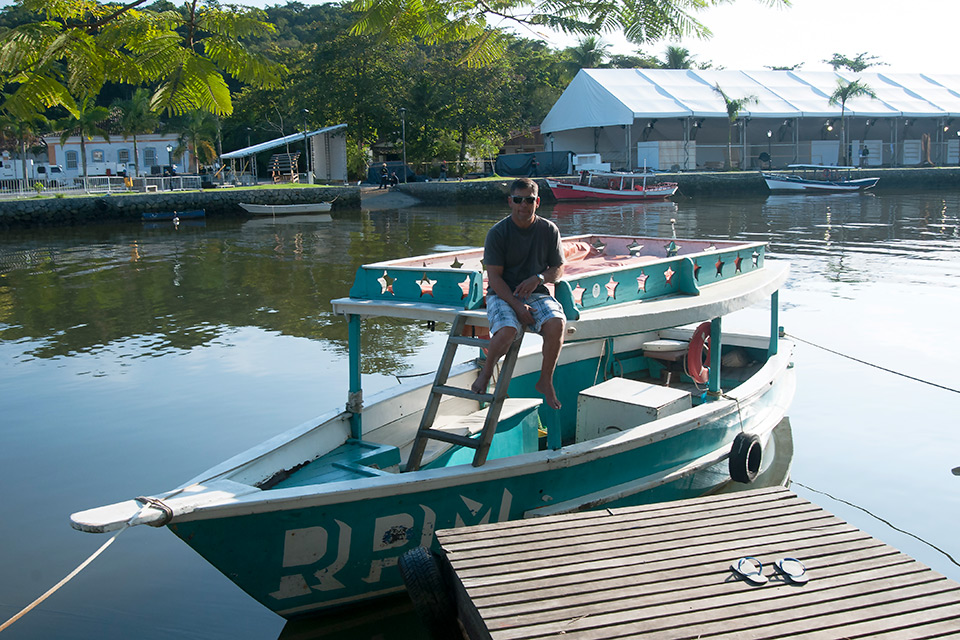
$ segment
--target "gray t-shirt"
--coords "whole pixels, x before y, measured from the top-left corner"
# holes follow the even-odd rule
[[[486,237],[484,249],[484,262],[486,266],[500,266],[504,267],[503,278],[512,291],[523,281],[552,267],[558,267],[564,263],[560,232],[554,223],[536,215],[534,223],[526,229],[519,228],[510,217],[505,218],[492,227]],[[539,293],[550,293],[543,285],[539,285],[535,291]]]

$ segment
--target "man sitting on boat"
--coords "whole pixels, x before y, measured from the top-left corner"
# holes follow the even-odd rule
[[[536,181],[521,177],[512,183],[508,200],[512,214],[492,227],[485,238],[484,259],[488,281],[486,301],[491,337],[487,358],[472,390],[477,393],[484,393],[497,363],[525,325],[543,336],[543,355],[540,378],[534,387],[545,396],[547,404],[555,409],[561,408],[553,383],[553,376],[562,346],[565,326],[564,314],[560,304],[547,290],[544,283],[557,281],[562,277],[564,260],[559,229],[554,223],[535,214],[540,202]]]

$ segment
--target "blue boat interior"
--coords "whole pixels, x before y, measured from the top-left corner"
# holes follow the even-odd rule
[[[595,359],[565,364],[554,378],[558,393],[565,400],[559,413],[533,403],[516,410],[502,413],[488,456],[489,460],[548,449],[547,429],[556,427],[550,421],[559,423],[563,446],[577,442],[578,396],[595,385],[617,377],[651,385],[667,386],[679,393],[689,393],[691,407],[707,401],[705,388],[697,385],[683,371],[682,363],[665,361],[645,356],[640,349]],[[401,452],[397,446],[350,438],[342,445],[322,456],[276,475],[260,485],[260,489],[281,489],[361,479],[398,473],[404,463]],[[723,388],[731,389],[753,374],[766,358],[765,350],[738,346],[729,350],[738,366],[724,366]],[[432,469],[472,463],[474,449],[452,445],[422,467]],[[510,396],[514,398],[539,398],[534,388],[539,372],[513,378],[510,387]],[[477,412],[478,423],[482,423],[482,410]],[[470,437],[479,437],[479,431],[472,432]]]

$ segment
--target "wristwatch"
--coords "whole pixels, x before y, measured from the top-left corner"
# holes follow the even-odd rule
[[[545,278],[543,274],[542,273],[538,273],[537,276],[541,284],[544,284],[545,282]]]

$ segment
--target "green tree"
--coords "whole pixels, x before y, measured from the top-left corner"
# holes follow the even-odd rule
[[[563,51],[565,72],[565,77],[571,79],[582,69],[601,68],[608,56],[607,50],[612,46],[595,36],[588,36],[581,39],[576,46],[567,48]]]
[[[844,164],[850,164],[849,150],[847,148],[845,129],[845,106],[848,101],[858,97],[868,96],[876,100],[876,94],[867,84],[863,83],[858,79],[853,81],[846,81],[839,78],[837,87],[831,95],[828,101],[830,105],[841,107],[841,162]]]
[[[665,69],[692,69],[695,63],[694,60],[695,56],[691,55],[690,51],[686,48],[672,45],[668,45],[665,51],[665,59],[661,66]]]
[[[49,129],[49,121],[42,115],[31,114],[19,115],[3,111],[0,115],[0,137],[9,137],[15,142],[21,163],[22,177],[25,185],[28,178],[27,165],[27,148],[39,140],[39,134]]]
[[[61,131],[60,144],[64,145],[71,136],[78,134],[80,141],[83,178],[88,178],[87,164],[86,141],[96,136],[100,136],[109,142],[109,132],[102,126],[111,116],[111,111],[105,107],[96,105],[95,100],[92,96],[84,96],[76,105],[75,112],[71,111],[68,115],[54,122],[54,128]]]
[[[0,71],[10,93],[3,106],[19,112],[42,112],[46,107],[63,106],[76,117],[81,112],[73,96],[98,95],[106,83],[157,86],[152,98],[152,109],[178,115],[197,109],[227,115],[233,110],[226,74],[239,82],[261,86],[279,86],[284,68],[244,48],[243,39],[271,34],[274,27],[262,20],[262,11],[219,4],[214,0],[189,0],[176,11],[159,11],[141,8],[148,0],[136,0],[124,5],[103,5],[95,0],[16,0],[25,9],[42,19],[13,28],[0,35]]]
[[[732,159],[732,130],[739,118],[740,113],[747,105],[757,103],[758,99],[756,95],[752,95],[734,99],[729,96],[721,89],[719,85],[714,85],[714,91],[721,96],[724,101],[729,123],[728,130],[728,148],[727,169],[731,168],[733,164]]]
[[[855,73],[859,73],[872,66],[884,66],[887,64],[879,60],[878,56],[868,54],[864,52],[853,58],[851,58],[839,53],[834,53],[832,58],[824,61],[832,66],[835,71],[843,68]]]
[[[180,134],[178,144],[172,153],[178,157],[187,151],[193,153],[194,165],[194,172],[199,173],[201,163],[208,163],[217,157],[215,143],[218,132],[218,125],[215,116],[208,112],[197,110],[183,116],[175,121],[170,123],[172,128]]]
[[[527,25],[539,30],[545,27],[578,36],[599,36],[604,33],[620,32],[632,43],[641,44],[674,38],[710,36],[709,30],[694,17],[694,13],[730,0],[637,0],[588,2],[584,0],[504,0],[494,3],[483,0],[421,0],[414,2],[399,0],[350,0],[346,6],[360,15],[354,29],[358,33],[382,34],[393,41],[407,41],[418,40],[427,44],[455,41],[467,41],[472,44],[463,57],[469,64],[484,64],[502,55],[505,49],[504,32],[508,23]],[[789,6],[789,0],[765,0],[767,4]],[[497,18],[504,26],[490,27],[488,17]]]
[[[150,92],[144,88],[137,88],[130,99],[116,101],[114,105],[121,113],[118,125],[120,131],[125,141],[128,137],[132,137],[135,168],[135,175],[140,176],[140,168],[137,135],[153,133],[159,125],[159,115],[150,108]]]

